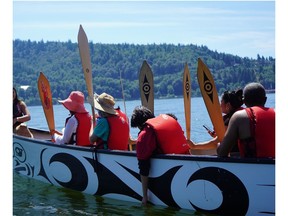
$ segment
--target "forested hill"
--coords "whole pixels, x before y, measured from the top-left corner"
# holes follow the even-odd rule
[[[196,75],[197,65],[197,59],[200,57],[210,69],[215,80],[219,95],[225,90],[233,90],[237,88],[243,88],[245,84],[253,81],[257,81],[262,83],[266,89],[275,89],[275,59],[271,57],[256,56],[255,59],[241,57],[210,50],[205,46],[190,45],[154,44],[143,45],[127,44],[105,44],[89,42],[93,76],[93,87],[95,92],[100,93],[105,92],[110,94],[117,98],[122,98],[122,90],[120,80],[120,70],[121,72],[125,100],[140,99],[138,76],[143,61],[146,60],[150,65],[154,75],[154,86],[155,98],[183,96],[182,78],[185,64],[187,62],[191,74],[192,90],[192,96],[199,96],[200,94]],[[42,71],[50,82],[53,100],[60,99],[64,99],[74,90],[81,90],[87,97],[87,92],[79,53],[78,44],[70,41],[64,42],[55,42],[31,41],[13,40],[13,85],[17,88],[18,94],[29,105],[40,105],[37,82],[40,71]],[[31,86],[26,91],[19,87],[27,85]]]

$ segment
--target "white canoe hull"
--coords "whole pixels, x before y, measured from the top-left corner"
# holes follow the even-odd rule
[[[275,214],[275,160],[228,158],[224,159],[213,156],[167,155],[160,155],[151,159],[151,168],[149,178],[149,200],[152,204],[200,211],[214,214],[266,215]],[[58,186],[80,191],[84,193],[140,203],[142,199],[142,188],[139,174],[138,163],[135,152],[123,151],[96,150],[92,148],[67,145],[57,145],[49,141],[34,139],[13,135],[13,169],[17,173]]]

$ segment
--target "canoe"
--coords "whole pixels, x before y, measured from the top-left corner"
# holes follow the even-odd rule
[[[151,168],[149,176],[149,200],[151,204],[192,210],[206,213],[222,215],[266,215],[275,214],[275,159],[263,159],[219,158],[217,156],[205,155],[180,155],[170,154],[154,156],[151,160]],[[28,138],[13,134],[13,168],[15,172],[46,183],[67,188],[89,194],[127,201],[141,203],[142,197],[142,189],[137,160],[135,151],[98,150],[93,147],[85,147],[70,145],[58,145],[51,142],[49,131],[40,130],[35,128],[29,128],[35,138]]]

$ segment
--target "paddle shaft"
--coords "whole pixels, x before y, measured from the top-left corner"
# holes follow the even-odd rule
[[[129,119],[127,115],[127,113],[125,99],[124,89],[122,80],[121,71],[120,72],[120,81],[122,92],[123,101],[124,105],[124,111],[127,118],[126,120],[127,120],[129,127],[129,131],[130,131]],[[132,137],[130,133],[129,133],[129,137],[128,144],[129,150],[132,151],[133,149],[131,142],[132,143],[134,142],[131,140],[131,136]]]

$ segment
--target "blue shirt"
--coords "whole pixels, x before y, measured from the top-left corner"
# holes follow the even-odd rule
[[[104,143],[104,149],[108,149],[107,143],[109,135],[110,130],[109,127],[108,120],[105,118],[97,118],[97,121],[95,129],[94,127],[93,135],[95,135],[99,138],[101,138],[101,139]]]

